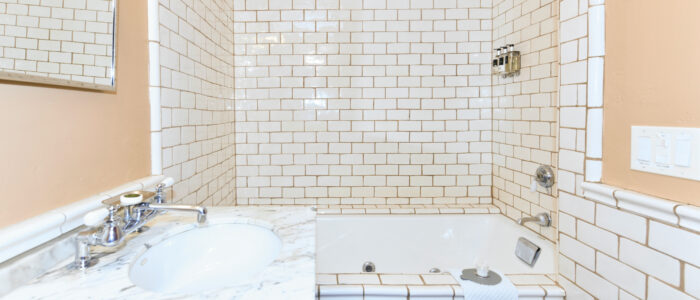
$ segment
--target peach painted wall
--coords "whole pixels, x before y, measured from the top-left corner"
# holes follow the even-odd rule
[[[0,81],[0,192],[0,227],[6,226],[109,189],[130,181],[150,175],[150,136],[148,90],[147,1],[119,1],[119,8],[117,52],[117,92],[101,92]]]
[[[672,0],[668,1],[640,0],[632,4],[627,1],[606,1],[606,31],[605,88],[603,163],[603,182],[609,184],[676,201],[700,205],[700,181],[694,181],[630,170],[630,131],[632,125],[700,127],[700,60],[696,56],[700,54],[700,18],[696,15],[700,10],[700,0]]]

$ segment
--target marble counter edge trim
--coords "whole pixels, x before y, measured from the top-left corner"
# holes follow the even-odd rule
[[[74,243],[68,238],[59,237],[38,247],[34,248],[20,256],[14,258],[0,264],[0,299],[15,289],[27,283],[38,276],[43,274],[65,259],[74,255]]]
[[[700,232],[700,207],[694,205],[681,203],[644,194],[624,189],[619,187],[595,183],[585,182],[582,185],[585,198],[605,205],[632,212],[651,219],[678,226],[687,229]]]
[[[98,207],[101,201],[113,196],[132,190],[149,187],[163,180],[165,176],[157,175],[139,179],[109,190],[89,197],[63,207],[58,208],[16,224],[0,229],[0,263],[4,262],[25,252],[49,241],[82,225],[82,217],[85,213]]]

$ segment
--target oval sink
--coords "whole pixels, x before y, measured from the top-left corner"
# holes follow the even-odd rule
[[[259,226],[244,224],[219,224],[194,229],[173,236],[153,246],[137,258],[131,265],[128,276],[135,285],[154,292],[169,292],[192,293],[242,284],[259,274],[279,255],[282,243],[278,236],[270,230]]]

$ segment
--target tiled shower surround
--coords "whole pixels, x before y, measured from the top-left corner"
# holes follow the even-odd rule
[[[216,0],[188,1],[158,1],[159,29],[157,46],[160,64],[158,86],[152,82],[151,94],[160,95],[161,111],[160,132],[162,139],[162,174],[175,178],[176,182],[173,188],[174,201],[191,204],[218,205],[234,205],[234,165],[233,54],[233,12],[231,1]]]
[[[557,127],[558,37],[558,18],[559,6],[557,1],[536,0],[522,1],[496,0],[493,5],[494,25],[493,35],[495,49],[512,43],[522,56],[521,70],[518,76],[493,76],[493,191],[494,204],[507,216],[514,219],[546,211],[556,221],[556,186],[548,190],[541,187],[534,193],[530,189],[536,169],[541,165],[555,167],[557,163]],[[539,232],[550,240],[556,240],[557,221],[550,227],[543,227],[532,224],[526,225],[531,229]]]
[[[195,1],[161,0],[159,6],[160,37],[150,39],[158,44],[161,67],[152,86],[162,102],[162,120],[153,127],[154,136],[162,135],[162,170],[175,178],[175,201],[211,205],[253,205],[262,204],[317,205],[321,213],[385,214],[466,213],[476,210],[498,211],[513,219],[547,210],[554,219],[553,228],[528,227],[559,244],[557,283],[567,291],[567,299],[689,299],[700,297],[698,254],[665,246],[663,242],[700,245],[697,230],[683,226],[677,221],[660,220],[622,206],[612,191],[607,202],[585,194],[583,186],[601,181],[604,40],[604,0],[263,0]],[[511,43],[523,54],[520,76],[505,78],[490,75],[491,49]],[[558,183],[550,190],[529,191],[533,172],[541,164],[553,166]]]
[[[491,126],[490,93],[491,1],[375,0],[269,0],[234,1],[236,117],[236,176],[237,204],[419,204],[491,203]]]

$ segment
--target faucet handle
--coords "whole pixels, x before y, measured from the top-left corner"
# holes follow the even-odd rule
[[[173,185],[175,181],[172,177],[167,177],[160,183],[156,185],[156,195],[154,198],[154,202],[158,204],[163,204],[166,200],[166,195],[164,189]]]
[[[175,182],[173,178],[171,177],[167,177],[162,181],[157,186],[161,188],[166,188],[172,186]]]
[[[105,221],[105,217],[106,219],[109,214],[109,210],[108,209],[103,207],[104,208],[99,208],[90,212],[87,213],[83,218],[83,222],[86,226],[91,227],[95,227],[100,225],[104,223]]]

